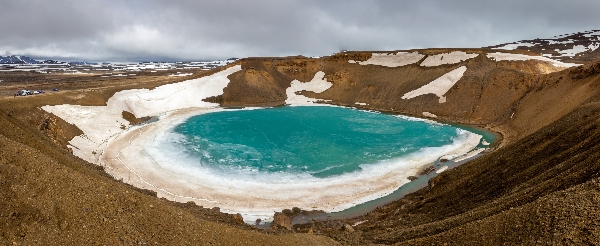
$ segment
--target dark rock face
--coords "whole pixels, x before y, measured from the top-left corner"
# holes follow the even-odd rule
[[[497,49],[499,51],[503,51],[503,49],[512,49],[526,51],[536,53],[557,60],[574,63],[583,64],[600,58],[600,51],[599,47],[600,41],[600,30],[590,30],[592,31],[587,31],[561,35],[548,38],[529,40],[523,40],[516,42],[491,46],[486,48]]]
[[[239,213],[235,214],[232,214],[233,219],[236,223],[240,224],[244,224],[244,221],[242,215]]]
[[[292,228],[291,222],[292,224],[291,218],[282,213],[277,212],[274,214],[274,218],[272,223],[271,224],[271,229],[284,229],[291,230]]]

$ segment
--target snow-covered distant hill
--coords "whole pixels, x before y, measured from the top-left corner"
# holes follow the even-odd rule
[[[11,55],[13,56],[0,56],[0,64],[38,64],[39,62],[29,57],[25,56],[17,56]]]
[[[564,62],[581,63],[585,63],[600,58],[600,30],[592,30],[581,32],[561,35],[550,38],[527,40],[523,40],[516,42],[487,47],[488,48],[503,50],[525,50],[541,54],[543,56]]]

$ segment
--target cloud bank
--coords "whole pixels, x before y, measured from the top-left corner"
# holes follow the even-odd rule
[[[600,1],[583,0],[565,1],[559,0],[537,1],[482,1],[472,0],[440,1],[426,0],[422,1],[346,0],[319,1],[315,0],[248,1],[136,0],[127,1],[111,0],[88,0],[84,1],[64,0],[47,1],[43,0],[5,0],[0,10],[0,55],[27,55],[37,58],[54,58],[107,61],[176,60],[200,60],[223,59],[231,57],[304,55],[309,56],[321,56],[344,50],[389,50],[440,47],[481,47],[525,39],[546,38],[556,35],[600,28],[600,16],[595,13],[600,7]]]

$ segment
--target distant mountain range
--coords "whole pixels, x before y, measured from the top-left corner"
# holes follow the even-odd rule
[[[16,56],[12,55],[10,56],[0,56],[0,64],[39,64],[40,62],[33,59],[29,57],[25,56]]]
[[[482,48],[488,48],[502,50],[522,50],[537,53],[543,56],[564,62],[580,63],[581,64],[600,58],[600,30],[587,31],[561,35],[542,39],[538,38],[531,40],[523,40],[515,42],[496,45]],[[10,55],[12,56],[0,56],[0,64],[51,64],[64,63],[52,60],[38,61],[26,56]],[[73,65],[96,65],[99,63],[94,63],[82,61],[68,62]],[[237,60],[237,58],[231,58],[227,60]]]
[[[0,56],[0,64],[16,64],[14,65],[23,64],[65,64],[67,63],[71,65],[83,66],[90,65],[100,65],[98,64],[106,65],[111,63],[103,62],[100,63],[96,62],[79,61],[63,62],[54,60],[50,60],[38,61],[26,56],[13,55],[9,56]],[[239,58],[230,58],[225,61],[234,61]],[[217,61],[210,61],[213,62],[219,62]],[[148,63],[147,61],[142,63]]]

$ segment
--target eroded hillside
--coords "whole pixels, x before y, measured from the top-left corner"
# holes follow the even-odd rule
[[[416,62],[395,67],[367,64],[371,53],[341,53],[323,60],[307,59],[250,59],[242,61],[243,71],[233,76],[236,80],[223,95],[223,105],[244,106],[243,100],[230,93],[239,83],[252,88],[255,73],[270,79],[273,93],[282,95],[285,87],[275,87],[277,79],[307,81],[318,71],[324,71],[326,80],[334,84],[321,94],[303,90],[300,94],[320,99],[325,103],[420,116],[434,117],[438,120],[478,125],[502,133],[505,145],[494,152],[442,175],[431,181],[429,187],[361,217],[337,223],[323,222],[295,226],[299,231],[319,231],[345,243],[353,244],[406,242],[410,244],[463,243],[547,243],[560,242],[581,243],[598,241],[597,220],[590,216],[597,215],[597,209],[592,204],[599,199],[596,179],[600,170],[598,132],[600,61],[559,71],[561,68],[538,60],[498,61],[487,55],[497,53],[491,50],[463,50],[468,54],[480,54],[464,61],[430,67],[420,66],[425,57]],[[443,96],[431,93],[404,100],[406,94],[461,67],[466,67],[464,74]],[[453,50],[428,50],[421,53],[431,55],[449,54]],[[343,224],[355,225],[356,232],[349,233],[342,228]],[[267,105],[283,105],[283,99],[261,102]],[[246,90],[242,98],[250,96],[252,90]],[[564,195],[581,202],[564,200]]]
[[[325,73],[324,79],[333,84],[330,88],[321,93],[308,91],[296,92],[308,97],[320,99],[325,103],[370,109],[385,112],[401,113],[421,117],[427,116],[443,121],[492,127],[508,138],[519,138],[538,129],[562,116],[594,94],[583,83],[573,86],[571,76],[549,74],[567,68],[559,64],[554,64],[546,60],[530,59],[526,60],[496,59],[495,55],[498,51],[477,49],[469,50],[453,50],[437,49],[408,52],[390,52],[389,55],[404,53],[409,55],[417,53],[422,55],[410,63],[391,67],[387,65],[362,64],[378,53],[348,52],[320,59],[302,58],[251,58],[240,60],[243,70],[230,76],[231,82],[217,102],[224,106],[272,106],[285,105],[286,91],[291,81],[308,82],[319,70]],[[404,95],[461,68],[465,70],[449,89],[441,95],[427,93],[403,100]],[[516,110],[525,98],[536,101],[536,106],[525,110]],[[428,66],[421,65],[429,57],[438,57],[439,61]],[[470,55],[470,58],[452,61],[453,56]],[[535,118],[536,124],[520,121],[527,118]],[[559,110],[550,106],[553,102],[561,105]],[[534,90],[543,92],[534,94],[541,97],[528,96]],[[536,56],[530,53],[523,53],[524,57]],[[516,111],[524,117],[514,118]]]
[[[599,158],[600,61],[568,69],[568,64],[553,62],[528,51],[514,51],[508,55],[491,49],[431,49],[426,50],[383,52],[345,52],[322,58],[248,58],[238,61],[242,71],[231,74],[222,95],[199,100],[219,103],[224,107],[285,105],[291,96],[305,96],[326,103],[431,118],[439,121],[477,125],[500,133],[504,138],[500,147],[480,158],[441,174],[424,189],[358,218],[339,222],[319,222],[294,226],[294,231],[280,230],[262,231],[240,223],[239,216],[223,214],[216,209],[200,208],[190,204],[180,204],[156,198],[155,193],[134,188],[110,177],[102,169],[73,156],[66,146],[71,138],[83,134],[78,128],[39,108],[45,105],[73,104],[102,106],[117,91],[136,88],[150,88],[177,81],[154,79],[136,83],[78,85],[71,90],[34,97],[0,99],[0,178],[1,242],[23,244],[77,244],[93,242],[99,244],[182,244],[225,243],[322,245],[333,243],[327,235],[343,244],[398,243],[414,244],[465,243],[487,244],[496,243],[581,243],[598,241],[597,215]],[[290,90],[293,84],[300,85],[311,81],[332,83],[324,90],[308,87],[302,91]],[[117,113],[133,124],[143,120],[132,112]],[[351,230],[337,225],[354,225]]]

